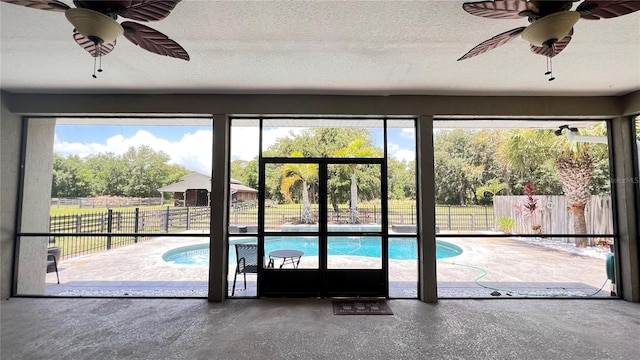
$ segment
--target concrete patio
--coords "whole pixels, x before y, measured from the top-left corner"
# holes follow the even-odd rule
[[[544,247],[507,238],[488,237],[482,238],[457,237],[444,239],[462,248],[464,252],[457,256],[437,261],[438,289],[439,297],[563,297],[610,297],[609,282],[603,287],[606,277],[604,259]],[[208,243],[208,235],[201,237],[160,237],[129,246],[63,261],[59,265],[61,284],[56,284],[55,272],[47,274],[46,296],[94,296],[175,297],[207,297],[208,266],[181,265],[165,262],[161,256],[168,251],[179,247]],[[389,288],[391,298],[417,298],[417,260],[389,260]],[[332,264],[342,264],[346,268],[359,268],[375,266],[376,260],[364,257],[331,256]],[[238,277],[239,283],[235,294],[240,297],[251,297],[256,295],[256,275],[248,275],[247,290],[242,290],[242,278]],[[299,268],[317,268],[317,256],[303,256]],[[229,286],[231,287],[235,266],[230,264]]]

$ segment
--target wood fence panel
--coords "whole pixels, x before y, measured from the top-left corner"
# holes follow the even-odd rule
[[[537,199],[537,210],[531,215],[526,211],[522,211],[517,208],[526,202],[528,196],[503,196],[499,195],[494,197],[494,214],[496,223],[500,217],[508,217],[514,220],[515,225],[511,233],[518,234],[538,234],[531,226],[535,224],[542,226],[541,234],[574,234],[574,220],[572,212],[568,208],[568,204],[565,196],[553,195],[535,195],[533,199]],[[613,209],[610,195],[592,195],[585,209],[585,217],[588,234],[613,234]],[[564,241],[574,241],[565,237]]]

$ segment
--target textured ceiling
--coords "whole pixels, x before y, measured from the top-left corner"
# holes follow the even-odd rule
[[[342,2],[300,1],[292,2],[183,0],[165,20],[146,23],[180,43],[190,53],[190,62],[151,54],[120,37],[113,52],[102,59],[103,72],[93,79],[93,59],[72,40],[72,27],[62,13],[37,10],[4,3],[0,4],[1,89],[16,92],[117,93],[252,93],[393,95],[397,94],[452,95],[621,95],[640,89],[640,11],[618,18],[595,21],[581,20],[576,24],[573,39],[567,48],[553,60],[555,81],[547,82],[545,57],[530,53],[528,44],[523,39],[517,39],[485,54],[461,62],[455,61],[477,44],[507,30],[528,24],[526,20],[496,20],[472,16],[462,10],[462,1],[350,1]]]

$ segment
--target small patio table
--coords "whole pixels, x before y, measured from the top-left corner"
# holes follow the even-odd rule
[[[285,249],[280,250],[276,250],[269,252],[269,267],[274,267],[274,258],[279,258],[283,259],[283,263],[278,267],[281,268],[286,264],[292,264],[297,270],[301,257],[305,254],[301,251],[297,250]]]

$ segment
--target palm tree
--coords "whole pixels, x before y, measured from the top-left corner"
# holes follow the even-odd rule
[[[503,182],[499,182],[499,179],[491,179],[483,186],[478,187],[476,190],[476,196],[479,198],[483,198],[487,192],[494,196],[501,191],[507,188],[507,184]]]
[[[335,157],[346,158],[368,158],[381,156],[378,148],[371,147],[367,141],[363,138],[356,138],[346,146],[333,152]],[[358,165],[356,164],[348,164],[347,166],[351,176],[350,199],[350,206],[348,223],[355,224],[359,224],[359,214],[357,209],[358,195],[358,190],[356,178],[356,172]]]
[[[303,207],[301,218],[301,222],[305,224],[311,224],[315,222],[312,215],[309,198],[308,188],[308,184],[318,179],[318,164],[308,164],[290,163],[282,166],[281,171],[281,182],[280,191],[288,202],[293,202],[291,195],[292,189],[296,183],[301,183]],[[297,151],[291,152],[291,157],[303,157],[302,153]]]
[[[560,178],[563,191],[567,199],[568,204],[574,218],[574,234],[583,234],[587,233],[584,211],[590,196],[589,187],[594,170],[594,166],[589,144],[569,140],[564,136],[557,136],[550,130],[527,130],[511,130],[498,146],[498,158],[507,165],[507,169],[522,173],[532,172],[548,160],[552,160]],[[576,247],[586,247],[588,243],[588,238],[575,238]]]
[[[556,159],[556,168],[561,179],[562,187],[574,219],[574,234],[587,234],[585,214],[585,207],[589,200],[591,195],[589,187],[594,171],[594,165],[592,157],[589,151],[589,144],[581,142],[569,141],[563,135],[557,138],[556,146],[559,154]],[[588,238],[575,238],[575,245],[578,247],[586,247],[588,244]]]

